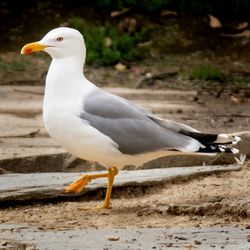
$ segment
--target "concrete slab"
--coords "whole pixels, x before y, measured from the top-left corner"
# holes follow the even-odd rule
[[[0,140],[1,138],[16,137],[30,137],[37,134],[41,132],[39,131],[44,127],[43,123],[42,118],[41,116],[37,117],[29,117],[31,116],[22,117],[11,114],[1,114],[1,111],[0,114]],[[21,114],[17,112],[19,115]]]
[[[34,156],[33,159],[34,161],[36,157],[43,155],[63,153],[66,151],[58,145],[57,145],[55,141],[50,138],[20,138],[16,137],[18,138],[5,138],[1,139],[0,146],[0,167],[4,167],[4,160],[8,160],[11,162],[12,160],[13,170],[9,169],[7,170],[17,172],[19,171],[15,171],[15,168],[22,167],[20,164],[24,159],[26,157],[30,157]],[[17,163],[16,159],[20,158],[20,162]],[[20,170],[20,172],[24,172],[22,171]],[[44,165],[46,164],[45,162]]]
[[[250,246],[249,238],[250,230],[242,227],[216,227],[194,228],[182,228],[178,227],[168,228],[124,228],[86,229],[79,229],[64,231],[44,231],[40,229],[26,225],[0,224],[0,249],[13,249],[13,246],[23,246],[23,248],[16,248],[14,249],[47,250],[58,249],[62,250],[77,249],[83,249],[94,250],[98,249],[113,250],[127,249],[146,250],[159,249],[157,250],[170,249],[199,249],[206,250],[210,249],[241,250],[247,250]]]
[[[135,89],[117,88],[103,88],[110,92],[126,98],[133,101],[133,102],[145,107],[153,112],[164,113],[168,111],[174,112],[173,111],[182,109],[189,110],[193,108],[192,104],[186,105],[188,101],[192,100],[196,93],[195,91],[187,91],[167,90],[169,91],[161,90],[153,90],[143,89],[139,90]],[[28,116],[33,116],[42,113],[42,103],[44,88],[40,86],[1,86],[1,90],[0,111],[1,114],[10,114]]]
[[[63,193],[64,188],[73,181],[80,177],[81,173],[35,173],[33,174],[6,174],[0,175],[0,202],[23,200],[37,200],[51,198],[65,197],[83,195],[89,192],[104,188],[107,184],[107,178],[94,180],[88,184],[82,192],[78,194],[71,193],[67,194]],[[132,171],[120,171],[118,176],[115,178],[114,188],[132,186],[150,186],[182,179],[192,178],[203,175],[214,173],[229,171],[235,171],[240,170],[240,166],[234,165],[222,166],[219,165],[215,166],[206,166],[184,167],[161,169],[134,170]],[[101,170],[97,173],[103,172]]]
[[[123,96],[124,98],[133,99],[141,98],[161,100],[172,99],[172,100],[181,99],[185,98],[185,99],[189,100],[198,93],[196,91],[192,91],[170,90],[144,89],[119,88],[118,87],[114,88],[110,87],[104,87],[104,89],[117,95]],[[31,96],[30,95],[34,96],[38,98],[44,94],[44,86],[16,85],[6,85],[1,87],[1,97],[9,98],[13,98],[23,99]]]

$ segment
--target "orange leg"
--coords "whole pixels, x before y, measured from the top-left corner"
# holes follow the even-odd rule
[[[87,183],[94,179],[108,177],[108,187],[106,192],[106,196],[104,202],[102,206],[97,207],[98,209],[101,208],[109,208],[110,204],[111,195],[112,191],[112,188],[115,176],[118,174],[118,170],[116,167],[112,167],[108,169],[108,173],[98,174],[88,174],[84,175],[71,184],[65,189],[65,193],[73,192],[78,193],[82,191],[85,185],[89,184]]]
[[[87,174],[82,176],[67,187],[64,191],[66,193],[72,192],[79,193],[83,190],[83,189],[90,181],[94,179],[108,177],[108,173],[105,173],[101,174]]]
[[[118,174],[118,169],[115,167],[113,167],[108,169],[108,187],[106,193],[105,199],[103,205],[102,205],[98,207],[96,207],[100,209],[105,208],[109,208],[111,201],[110,203],[111,198],[112,188],[115,176]]]

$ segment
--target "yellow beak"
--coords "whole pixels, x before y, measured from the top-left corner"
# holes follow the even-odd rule
[[[33,52],[42,51],[46,48],[51,46],[40,44],[42,43],[36,42],[32,42],[34,43],[30,43],[24,46],[21,50],[21,54],[29,54]]]

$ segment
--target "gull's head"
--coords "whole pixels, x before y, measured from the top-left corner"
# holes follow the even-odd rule
[[[36,42],[30,43],[24,46],[21,51],[21,54],[28,54],[39,51],[44,51],[51,55],[51,57],[55,59],[58,58],[63,58],[71,56],[78,56],[85,57],[86,52],[85,51],[85,47],[84,40],[82,34],[78,31],[74,29],[66,27],[61,27],[52,30],[45,35],[40,41]]]

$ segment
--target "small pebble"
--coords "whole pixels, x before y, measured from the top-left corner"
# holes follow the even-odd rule
[[[233,118],[229,118],[228,117],[227,122],[234,122],[234,119]]]
[[[166,243],[165,246],[168,247],[172,247],[173,245],[173,243]]]
[[[193,101],[197,102],[199,99],[199,97],[198,96],[194,96]]]
[[[204,101],[199,99],[197,102],[198,104],[203,105],[206,103]]]
[[[250,242],[250,234],[248,235],[247,236],[247,241]]]
[[[1,246],[7,246],[8,244],[8,242],[6,241],[2,241],[1,244]]]
[[[180,236],[176,236],[173,238],[180,240],[187,240],[187,238],[185,237]]]
[[[109,236],[108,239],[110,241],[117,241],[121,238],[118,236]]]
[[[199,245],[203,243],[202,242],[197,240],[195,240],[194,243],[195,245]]]

